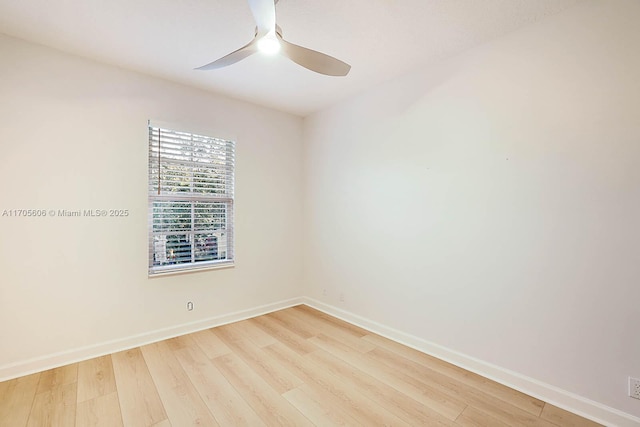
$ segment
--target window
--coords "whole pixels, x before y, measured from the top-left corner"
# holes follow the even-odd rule
[[[235,143],[228,140],[167,129],[149,122],[149,275],[234,265],[234,245],[233,226]]]

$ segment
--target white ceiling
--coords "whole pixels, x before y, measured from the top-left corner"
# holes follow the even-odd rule
[[[253,56],[225,69],[206,71],[193,70],[244,45],[253,38],[255,26],[247,1],[240,0],[0,0],[0,32],[89,58],[304,116],[381,82],[467,49],[564,10],[583,0],[279,0],[277,7],[277,21],[288,41],[329,54],[351,64],[351,73],[346,77],[327,77],[307,70],[282,57]]]

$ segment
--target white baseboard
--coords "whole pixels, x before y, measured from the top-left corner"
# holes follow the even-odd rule
[[[26,375],[109,354],[194,332],[254,317],[304,303],[302,298],[294,298],[257,307],[217,316],[166,328],[156,330],[119,339],[42,356],[6,365],[0,366],[0,382]]]
[[[640,426],[640,418],[634,416],[551,385],[463,354],[398,330],[386,326],[379,323],[311,298],[301,298],[304,304],[372,332],[475,373],[536,398],[607,426],[636,427]]]

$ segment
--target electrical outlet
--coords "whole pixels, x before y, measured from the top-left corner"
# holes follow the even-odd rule
[[[633,398],[640,399],[640,379],[629,377],[629,396]]]
[[[187,311],[191,311],[194,309],[194,305],[193,302],[189,301],[186,305]]]
[[[344,293],[340,293],[339,298],[340,302],[344,302],[345,300]]]
[[[325,296],[327,296],[327,289],[323,289],[322,295]]]

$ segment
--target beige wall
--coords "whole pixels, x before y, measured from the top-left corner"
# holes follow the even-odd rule
[[[0,218],[0,372],[6,376],[38,364],[23,363],[29,359],[45,357],[44,364],[97,351],[93,347],[73,354],[73,350],[108,343],[101,351],[179,331],[210,318],[298,297],[301,278],[301,118],[292,116],[84,60],[3,36],[0,40],[0,209],[127,209],[132,213],[126,218]],[[147,119],[181,124],[234,136],[237,142],[236,197],[236,268],[147,279]],[[194,301],[196,310],[187,313],[185,302]],[[56,353],[71,351],[71,355],[49,358]]]
[[[640,78],[640,1],[593,1],[455,58],[398,79],[305,120],[305,270],[306,294],[323,302],[478,360],[640,417],[640,402],[627,396],[627,376],[640,377],[640,344],[638,327],[640,284]]]

